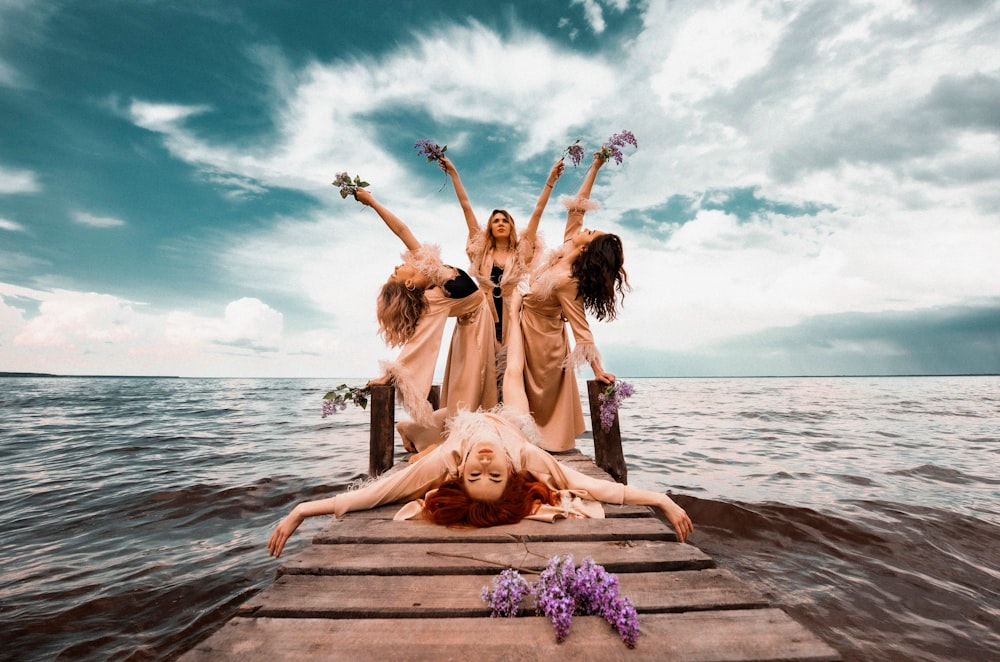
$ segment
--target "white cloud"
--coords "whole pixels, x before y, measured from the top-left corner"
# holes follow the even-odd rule
[[[135,315],[131,303],[106,294],[58,291],[47,295],[40,305],[38,315],[26,323],[14,337],[13,344],[23,346],[52,346],[63,347],[94,343],[118,343],[132,339],[136,332],[133,326]]]
[[[25,313],[21,308],[15,306],[9,305],[6,301],[4,296],[0,295],[0,351],[5,347],[9,345],[14,336],[23,326]]]
[[[312,62],[293,74],[281,56],[265,49],[257,52],[258,61],[272,71],[275,88],[282,93],[276,104],[277,139],[259,147],[212,145],[184,128],[182,120],[206,107],[133,101],[130,115],[136,124],[164,134],[166,146],[180,159],[198,165],[220,182],[226,177],[326,194],[334,171],[376,173],[382,190],[404,191],[413,184],[401,159],[413,156],[387,153],[368,114],[398,108],[421,107],[440,123],[497,123],[507,139],[523,144],[518,156],[525,159],[562,147],[572,127],[597,110],[604,99],[615,99],[618,79],[611,64],[561,50],[534,34],[516,32],[505,37],[476,23],[448,26],[416,36],[414,41],[378,61]]]
[[[707,97],[733,89],[741,80],[758,71],[768,63],[782,34],[786,19],[763,3],[738,2],[696,12],[673,30],[672,40],[658,72],[652,76],[650,83],[662,104],[673,112],[697,112],[698,108],[693,105]]]
[[[114,217],[103,216],[99,216],[85,212],[75,212],[72,217],[75,222],[92,227],[99,228],[106,228],[117,227],[125,225],[125,221]]]
[[[17,70],[8,63],[0,59],[0,86],[13,87],[19,87],[22,83],[21,78]]]
[[[169,342],[180,344],[195,344],[214,343],[270,350],[277,349],[281,342],[283,327],[283,315],[259,300],[246,297],[227,304],[223,317],[219,318],[204,317],[185,312],[174,312],[167,315],[165,335]]]
[[[211,317],[186,311],[157,312],[144,305],[109,294],[60,290],[46,292],[0,282],[0,363],[6,371],[48,372],[60,374],[150,374],[208,376],[299,375],[330,374],[328,359],[319,353],[325,348],[337,347],[337,334],[317,330],[286,338],[282,314],[257,299],[247,297],[230,302],[220,316]]]
[[[411,174],[414,154],[390,152],[372,113],[419,111],[449,135],[425,136],[450,143],[449,155],[509,142],[521,160],[543,160],[580,135],[593,141],[626,127],[636,133],[641,147],[602,172],[593,196],[605,207],[587,223],[623,233],[634,291],[618,323],[594,326],[599,343],[648,346],[650,328],[668,348],[684,348],[839,311],[912,310],[1000,294],[1000,282],[993,276],[1000,238],[996,221],[1000,172],[1000,138],[992,116],[1000,51],[989,39],[986,12],[957,20],[920,4],[737,2],[682,4],[653,1],[644,6],[643,31],[609,62],[601,56],[572,53],[518,27],[503,35],[477,23],[441,25],[374,59],[310,63],[297,70],[272,49],[257,52],[275,84],[274,135],[258,147],[213,142],[184,127],[184,120],[208,107],[133,103],[134,122],[162,133],[168,150],[235,195],[260,194],[264,187],[283,186],[313,193],[330,205],[309,218],[274,219],[271,226],[227,239],[210,250],[234,283],[256,282],[262,289],[300,298],[329,317],[331,327],[282,337],[285,355],[332,356],[367,375],[385,350],[374,336],[374,294],[401,249],[370,212],[338,197],[328,183],[342,169],[370,180],[387,206],[404,214],[423,240],[443,244],[446,260],[463,260],[461,223],[448,190],[436,197],[417,187]],[[659,213],[674,195],[697,200],[716,191],[755,186],[763,200],[818,204],[824,211],[805,216],[760,210],[749,218],[698,207],[684,225]],[[264,309],[248,309],[270,323],[271,339],[238,336],[240,315],[202,319],[187,313],[174,316],[176,337],[261,347],[274,346],[275,318]],[[624,6],[583,1],[595,33],[603,28],[603,9]],[[557,236],[559,209],[553,204],[542,223],[549,237]],[[515,197],[509,177],[495,180],[496,197]],[[625,226],[637,214],[652,220],[643,233]],[[583,172],[569,172],[560,186],[567,194]],[[467,144],[468,135],[491,128],[482,145]],[[522,164],[502,164],[508,173]]]
[[[24,226],[19,223],[4,218],[0,218],[0,230],[3,230],[13,232],[25,232],[26,230]]]
[[[210,107],[202,105],[158,104],[137,100],[133,100],[128,107],[128,113],[137,126],[156,132],[168,133],[189,117],[210,111]]]
[[[597,0],[571,0],[571,5],[583,5],[584,16],[594,33],[599,35],[603,33],[606,27],[605,21],[603,15],[603,9]]]
[[[0,194],[10,195],[11,194],[23,194],[36,193],[40,191],[41,187],[37,180],[37,176],[33,171],[20,169],[13,169],[0,166]]]

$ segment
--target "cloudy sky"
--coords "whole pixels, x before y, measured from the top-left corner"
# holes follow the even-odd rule
[[[633,290],[618,321],[592,325],[608,369],[622,376],[1000,373],[1000,3],[974,1],[691,1],[570,0],[458,3],[448,0],[366,2],[258,0],[0,0],[0,370],[80,374],[216,376],[369,377],[392,355],[376,335],[374,296],[403,249],[374,214],[330,186],[337,171],[357,175],[427,243],[439,243],[446,261],[465,267],[463,217],[443,174],[413,150],[419,138],[447,145],[482,220],[493,207],[505,207],[525,223],[551,163],[577,138],[591,151],[623,128],[635,133],[640,147],[603,169],[593,196],[604,208],[588,217],[588,225],[622,234]],[[563,209],[553,201],[541,223],[550,245],[561,237]],[[555,193],[573,194],[585,171],[569,167]]]

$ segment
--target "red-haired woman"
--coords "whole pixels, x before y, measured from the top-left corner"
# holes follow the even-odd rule
[[[268,542],[269,555],[279,556],[289,538],[305,518],[320,515],[343,515],[348,512],[370,509],[388,503],[407,502],[394,518],[400,520],[423,518],[445,525],[479,527],[516,523],[525,517],[550,521],[560,518],[604,517],[600,502],[654,506],[662,511],[675,530],[679,541],[684,542],[694,527],[685,511],[666,495],[588,476],[561,464],[529,439],[534,436],[530,417],[503,413],[462,411],[450,421],[447,439],[413,463],[357,490],[348,491],[332,497],[298,504],[276,527]]]
[[[616,376],[604,370],[586,315],[589,311],[599,320],[615,320],[619,304],[629,286],[625,270],[622,243],[618,236],[582,227],[585,211],[598,208],[589,198],[598,171],[607,159],[602,152],[597,152],[576,197],[563,199],[568,211],[563,245],[552,251],[532,275],[525,292],[521,293],[517,325],[512,320],[503,386],[504,402],[519,410],[530,411],[541,432],[541,445],[548,451],[564,451],[575,447],[575,438],[586,429],[574,368],[588,362],[597,381],[611,384]],[[573,333],[575,346],[570,350],[567,322]]]
[[[498,403],[492,318],[488,304],[474,280],[462,270],[441,263],[438,246],[421,244],[406,224],[380,203],[366,189],[357,189],[357,201],[375,210],[388,227],[405,244],[404,262],[396,267],[378,294],[377,313],[380,333],[390,347],[402,347],[395,361],[382,363],[384,374],[369,384],[394,384],[404,407],[413,420],[400,422],[397,427],[407,450],[418,451],[430,443],[439,443],[445,420],[460,409],[492,408]],[[456,317],[441,393],[441,410],[433,412],[427,398],[430,390],[447,320]]]

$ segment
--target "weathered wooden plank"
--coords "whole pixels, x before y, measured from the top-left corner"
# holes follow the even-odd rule
[[[492,577],[480,575],[428,576],[384,576],[356,575],[334,576],[284,575],[269,587],[246,602],[240,609],[240,615],[294,618],[423,618],[488,616],[488,610],[480,596],[483,588],[491,585]],[[621,573],[617,575],[621,594],[629,597],[639,612],[648,613],[720,609],[760,608],[768,606],[766,597],[725,570],[707,569],[661,573]],[[533,614],[533,601],[527,596],[522,605],[522,614]],[[531,582],[537,575],[524,575]]]
[[[535,541],[614,540],[676,540],[676,535],[668,525],[656,518],[577,519],[561,520],[553,523],[525,520],[516,524],[476,529],[439,526],[425,520],[399,521],[348,517],[332,522],[314,537],[313,542],[319,544],[410,542],[446,542],[460,540],[480,542],[505,542],[513,540]]]
[[[319,659],[438,661],[490,660],[529,661],[552,659],[609,662],[615,660],[641,661],[706,662],[792,661],[831,662],[840,659],[835,651],[777,608],[748,610],[697,612],[681,614],[644,614],[640,616],[641,636],[635,649],[629,651],[612,628],[598,616],[575,617],[567,640],[557,645],[550,622],[541,616],[510,619],[473,618],[439,619],[327,619],[235,618],[180,658],[185,662],[229,660],[271,662]]]
[[[376,546],[362,544],[312,545],[292,556],[278,570],[279,574],[362,574],[385,575],[421,574],[428,575],[461,574],[495,574],[498,568],[511,567],[541,570],[552,556],[570,554],[579,562],[588,556],[611,572],[642,572],[701,569],[715,566],[713,560],[697,548],[686,544],[658,541],[639,540],[623,542],[604,541],[506,543],[480,542],[409,544],[387,543]]]

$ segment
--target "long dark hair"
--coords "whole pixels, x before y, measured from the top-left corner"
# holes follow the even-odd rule
[[[624,266],[624,256],[622,243],[620,237],[614,234],[603,234],[593,239],[584,251],[577,256],[571,267],[571,274],[577,283],[578,295],[583,301],[585,308],[601,321],[613,321],[618,314],[619,296],[622,304],[626,293],[631,289]]]
[[[553,504],[554,492],[545,484],[534,479],[530,473],[522,472],[510,476],[500,499],[493,501],[477,501],[466,493],[460,479],[454,479],[447,481],[425,499],[423,509],[426,518],[439,525],[478,528],[517,523],[534,512],[539,504]]]

